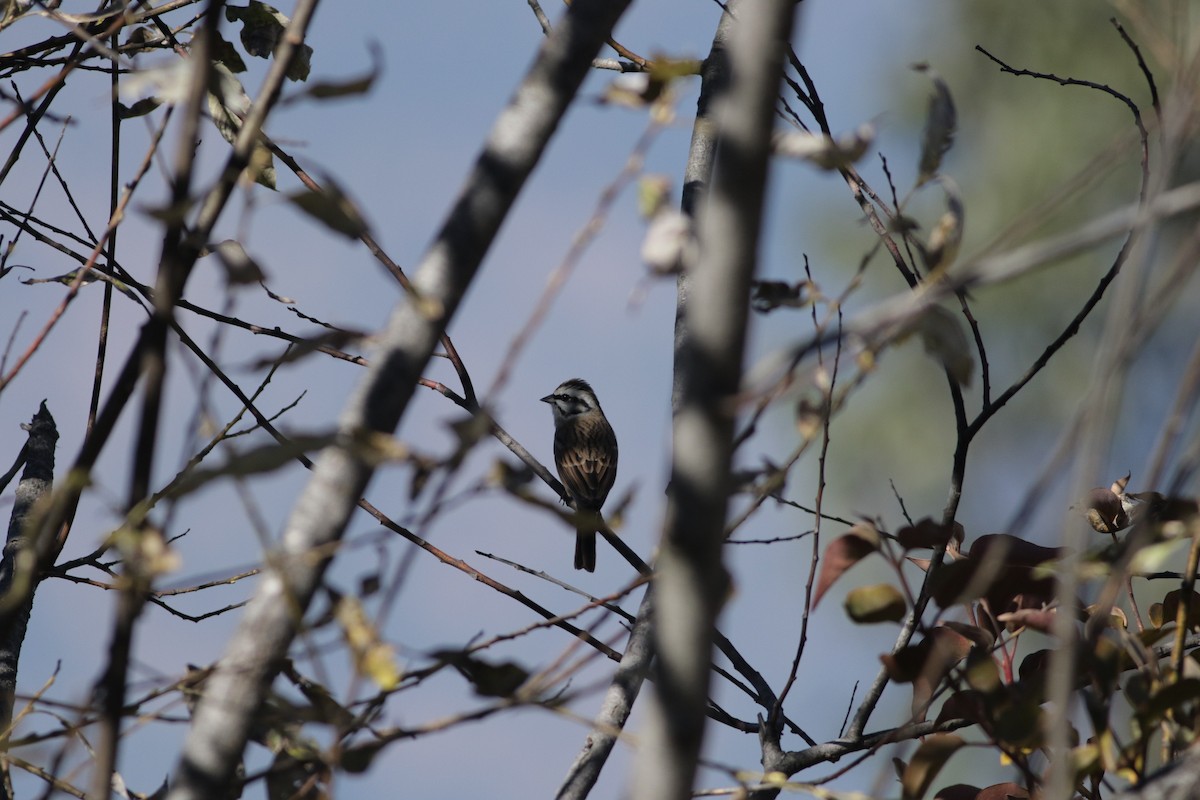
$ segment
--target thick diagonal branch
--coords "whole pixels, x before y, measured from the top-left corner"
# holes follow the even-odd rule
[[[663,542],[656,565],[654,634],[656,694],[638,758],[633,797],[672,800],[690,797],[703,735],[715,621],[729,583],[720,559],[727,507],[736,397],[741,377],[750,287],[756,263],[764,196],[771,125],[795,3],[791,0],[746,0],[738,5],[737,20],[729,44],[730,85],[715,107],[718,137],[712,189],[701,201],[698,226],[701,254],[691,276],[679,368],[679,405],[674,419],[672,472]]]
[[[529,72],[497,120],[456,203],[413,278],[413,289],[389,320],[365,378],[350,399],[339,423],[340,441],[323,452],[287,523],[279,549],[270,559],[271,567],[209,682],[196,713],[171,785],[170,800],[194,800],[225,796],[257,712],[334,552],[330,545],[339,539],[374,469],[357,445],[374,432],[393,432],[413,394],[421,374],[515,198],[543,152],[601,46],[628,3],[621,0],[575,0],[552,36],[547,38]]]

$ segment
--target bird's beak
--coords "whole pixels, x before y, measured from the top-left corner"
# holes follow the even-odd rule
[[[549,403],[553,402],[554,396],[551,394],[539,399],[541,402],[545,402]]]

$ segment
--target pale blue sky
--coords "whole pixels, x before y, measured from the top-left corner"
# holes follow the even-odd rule
[[[273,116],[267,130],[318,177],[331,176],[360,206],[381,245],[405,268],[413,268],[447,210],[491,122],[529,63],[542,32],[524,0],[381,2],[322,5],[312,30],[313,78],[329,80],[357,75],[370,66],[369,44],[383,49],[383,73],[367,97],[292,105]],[[637,489],[621,534],[647,558],[657,537],[667,463],[673,284],[647,283],[637,255],[643,230],[632,191],[625,191],[501,393],[486,399],[502,425],[547,462],[553,428],[540,398],[567,376],[591,380],[621,440],[621,465],[614,496]],[[480,391],[485,390],[545,283],[646,126],[645,113],[595,103],[612,73],[594,73],[506,223],[450,332]],[[953,15],[954,3],[874,0],[806,0],[798,24],[797,50],[821,90],[836,130],[874,120],[899,184],[912,178],[920,114],[905,106],[925,88],[908,65],[975,42],[944,42],[940,23]],[[576,719],[525,709],[389,748],[365,777],[339,776],[339,797],[522,798],[550,796],[588,732]],[[218,238],[237,237],[268,272],[268,286],[320,320],[372,331],[381,325],[401,293],[361,245],[312,225],[278,195],[257,189],[229,205]],[[603,546],[596,575],[570,575],[570,537],[548,516],[491,492],[444,512],[422,536],[558,611],[576,608],[576,597],[474,554],[479,548],[560,576],[604,594],[631,576]],[[825,243],[840,235],[869,249],[871,241],[842,182],[802,164],[776,167],[760,275],[796,281],[806,252],[819,279],[839,286],[849,272]],[[532,623],[526,609],[418,554],[385,631],[403,663],[421,664],[426,652]],[[775,687],[785,678],[799,628],[808,544],[730,549],[736,589],[721,626]],[[21,378],[0,395],[0,459],[14,453],[24,437],[17,428],[46,397],[62,431],[58,465],[65,468],[78,450],[90,384],[99,289],[87,289]],[[53,698],[82,703],[103,664],[113,613],[113,595],[52,580],[40,592],[22,664],[21,690],[33,691],[62,663]],[[813,619],[802,679],[790,697],[788,712],[819,740],[835,738],[855,682],[869,683],[896,632],[887,626],[851,632],[832,594]],[[921,438],[947,408],[939,370],[912,345],[891,355],[880,378],[914,372],[941,395],[905,394],[916,410],[900,451],[878,468],[904,491],[914,517],[940,512],[948,469],[947,440]],[[170,524],[183,565],[171,585],[253,564],[261,554],[247,511],[226,483],[179,504]],[[92,73],[73,76],[61,105],[77,114],[59,158],[95,229],[102,226],[107,206],[107,81]],[[237,612],[195,626],[149,608],[138,638],[139,665],[131,693],[218,656]],[[620,42],[645,55],[704,56],[720,9],[705,0],[637,2],[617,31]],[[338,360],[311,360],[279,371],[261,402],[268,414],[307,393],[280,425],[289,432],[327,429],[361,372]],[[106,451],[67,548],[67,558],[91,551],[113,525],[126,489],[132,410]],[[164,482],[181,466],[193,445],[199,368],[176,348],[157,475]],[[390,702],[380,724],[414,726],[479,705],[460,676],[448,671]],[[347,592],[382,562],[385,580],[406,549],[362,515],[348,529],[352,547],[331,572],[330,581]],[[131,786],[149,792],[169,773],[184,726],[152,725],[130,737],[120,768]],[[157,168],[119,237],[120,260],[133,275],[153,283],[159,235],[140,212],[163,196]],[[843,469],[833,460],[834,513],[898,515],[886,477]],[[62,294],[53,286],[23,287],[16,272],[0,285],[0,335],[6,337],[20,310],[30,311],[17,341],[26,343]],[[445,455],[457,409],[436,394],[420,394],[400,430],[419,449]],[[647,170],[679,180],[685,159],[696,85],[682,87],[678,124],[660,135],[647,155]],[[249,365],[282,349],[278,342],[228,330],[215,347],[233,377],[250,391],[260,377]],[[249,493],[274,536],[304,481],[298,467],[251,483]],[[233,311],[249,321],[307,334],[318,332],[255,289],[237,293]],[[753,770],[758,764],[757,738],[712,726],[706,754],[715,763]],[[546,666],[570,644],[560,632],[541,632],[492,653],[535,668]],[[752,358],[809,331],[807,315],[781,313],[755,320]],[[368,490],[368,499],[403,522],[412,521],[405,472],[385,468]],[[208,258],[199,264],[186,296],[214,309],[227,303],[220,271]],[[795,512],[767,508],[745,533],[766,538],[806,530],[811,520]],[[109,372],[113,374],[143,319],[131,304],[117,300]],[[24,207],[43,164],[31,149],[3,189],[5,201]],[[788,412],[769,417],[757,451],[779,458],[793,446]],[[72,263],[26,241],[13,258],[45,277],[72,269]],[[629,749],[620,746],[593,797],[619,798],[628,784]],[[471,488],[504,451],[491,441],[474,451],[452,493]],[[193,613],[246,597],[250,581],[177,603]],[[908,709],[907,689],[889,690],[872,728],[898,724]],[[971,530],[986,533],[1003,498],[989,496],[962,511]],[[124,174],[128,176],[149,138],[138,120],[124,126]],[[720,682],[714,693],[735,716],[752,717],[753,707]],[[794,475],[789,494],[802,503],[812,500],[813,464]],[[212,385],[203,394],[223,421],[237,409],[231,397]],[[870,765],[835,785],[868,791],[880,773]],[[51,186],[37,209],[48,218],[63,219],[60,194]],[[947,169],[984,157],[962,136]],[[603,686],[611,665],[594,663],[574,685]],[[1040,464],[1050,442],[989,474]],[[202,166],[213,168],[224,145],[208,128]],[[211,327],[186,314],[180,318],[199,341],[210,342]],[[345,663],[327,658],[335,690],[349,685]],[[595,691],[570,706],[584,720],[596,711]],[[451,382],[452,370],[436,360],[428,375]],[[728,778],[706,770],[701,786],[727,785]],[[295,191],[299,182],[280,168],[280,190]],[[994,443],[1001,460],[1015,459],[1002,436]],[[249,764],[261,767],[264,750],[253,746]],[[29,729],[46,730],[53,721],[34,717]],[[600,631],[620,644],[613,622]],[[5,153],[15,134],[0,134]],[[878,437],[896,443],[894,428]]]

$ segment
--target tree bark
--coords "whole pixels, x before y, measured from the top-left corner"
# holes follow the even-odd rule
[[[323,452],[291,515],[277,552],[268,557],[270,567],[198,704],[180,762],[176,767],[168,800],[200,800],[227,795],[256,713],[294,636],[354,508],[374,470],[365,453],[372,433],[393,433],[412,396],[420,376],[516,196],[536,164],[628,0],[574,0],[554,32],[545,41],[531,69],[495,123],[462,192],[414,276],[413,291],[391,316],[363,381],[349,401],[339,423],[340,441]]]
[[[683,800],[690,797],[703,738],[715,620],[730,583],[721,562],[735,418],[734,404],[741,377],[750,289],[757,257],[773,116],[795,4],[793,0],[746,0],[739,4],[728,49],[730,89],[714,101],[717,132],[716,164],[711,190],[701,199],[698,223],[700,258],[689,278],[684,327],[678,353],[679,403],[674,421],[672,472],[663,544],[660,549],[655,580],[656,614],[654,629],[656,691],[638,758],[633,796],[641,800]]]

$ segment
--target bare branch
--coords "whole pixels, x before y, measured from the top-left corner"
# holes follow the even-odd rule
[[[543,46],[536,61],[496,123],[459,198],[413,279],[414,291],[393,314],[361,386],[349,401],[341,420],[343,442],[325,450],[286,527],[280,549],[198,705],[169,797],[173,800],[197,800],[224,795],[232,782],[258,707],[291,642],[333,552],[327,546],[339,539],[374,469],[353,446],[356,438],[374,431],[391,433],[406,409],[424,368],[515,198],[545,148],[601,46],[628,3],[596,0],[576,0]]]

